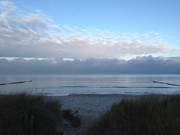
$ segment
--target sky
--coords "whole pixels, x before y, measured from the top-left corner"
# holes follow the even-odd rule
[[[43,0],[34,1],[30,0],[23,0],[25,1],[17,0],[13,1],[20,7],[28,11],[32,11],[35,9],[41,10],[44,13],[52,18],[56,23],[60,25],[77,26],[85,28],[89,27],[95,29],[107,30],[108,31],[124,33],[138,33],[157,32],[163,34],[164,38],[173,44],[178,46],[180,42],[177,35],[180,35],[180,30],[178,28],[180,21],[180,1],[178,0],[134,0],[52,0],[46,0],[46,2]]]
[[[173,61],[176,66],[174,67],[178,67],[180,54],[180,31],[179,27],[180,21],[180,0],[45,0],[0,0],[0,56],[1,62],[8,60],[13,63],[14,62],[20,63],[25,60],[28,64],[35,60],[37,65],[43,61],[52,61],[48,64],[59,64],[63,61],[67,61],[73,63],[80,60],[81,66],[84,61],[92,60],[98,63],[102,66],[107,59],[107,65],[110,59],[113,61],[117,59],[121,63],[122,60],[127,60],[127,62],[134,60],[139,63],[139,58],[148,65],[147,61],[151,63],[148,57],[154,57],[150,60],[158,59],[157,60],[161,59],[160,62],[168,64],[169,60]]]

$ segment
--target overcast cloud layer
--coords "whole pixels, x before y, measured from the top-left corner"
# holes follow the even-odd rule
[[[180,74],[180,58],[167,58],[147,56],[148,57],[139,57],[127,61],[123,60],[111,59],[89,59],[85,60],[55,59],[46,59],[42,60],[32,59],[31,60],[19,59],[10,60],[4,59],[0,59],[0,68],[1,66],[0,74]]]
[[[152,32],[148,32],[143,34],[137,33],[127,34],[129,33],[115,33],[107,31],[95,30],[88,28],[78,28],[74,26],[71,27],[67,26],[59,26],[48,17],[40,12],[36,11],[29,13],[23,11],[19,9],[12,2],[8,1],[0,1],[0,57],[32,57],[61,58],[75,58],[79,59],[100,58],[124,58],[136,56],[152,55],[161,56],[179,51],[179,48],[174,48],[164,41],[160,33]]]

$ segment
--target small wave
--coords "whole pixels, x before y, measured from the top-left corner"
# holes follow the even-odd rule
[[[69,88],[73,88],[71,89],[76,88],[86,88],[90,89],[88,88],[97,89],[167,89],[174,88],[176,87],[161,86],[94,86],[80,85],[65,85],[63,86],[53,87],[39,88],[40,89],[54,89]]]
[[[61,86],[59,87],[66,88],[86,88],[90,86],[85,86],[81,85],[77,86],[79,85],[75,85],[73,86]]]
[[[165,89],[174,88],[176,87],[161,86],[89,86],[85,85],[87,86],[83,85],[63,85],[65,86],[52,87],[48,87],[49,89],[53,89],[56,88],[54,89],[63,88],[94,88],[92,89],[96,88],[105,89],[111,89],[109,88],[114,89]]]
[[[98,88],[154,88],[158,89],[167,88],[174,88],[172,87],[165,87],[161,86],[155,87],[157,86],[152,86],[142,87],[144,86],[140,87],[135,87],[131,86],[133,87],[125,86],[105,86],[101,87]]]

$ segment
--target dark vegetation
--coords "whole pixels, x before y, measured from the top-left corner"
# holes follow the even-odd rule
[[[93,127],[89,129],[87,135],[180,135],[180,96],[145,96],[140,98],[134,99],[130,99],[124,100],[119,103],[113,105],[111,109],[105,113],[99,121]]]
[[[66,110],[62,111],[60,102],[56,100],[50,100],[45,97],[39,96],[34,96],[23,94],[21,95],[14,95],[0,96],[0,135],[63,135],[64,129],[65,129],[63,123],[64,119],[63,117]],[[72,114],[70,112],[68,116],[67,114],[65,119],[69,119],[70,122],[73,123],[72,126],[77,127],[81,126],[80,125],[80,118],[75,116]]]
[[[180,135],[180,96],[153,96],[147,96],[139,97],[131,99],[125,99],[120,102],[113,105],[110,110],[105,113],[94,126],[89,129],[86,135]],[[61,105],[59,101],[40,96],[34,96],[22,94],[23,95],[16,95],[0,96],[0,135],[63,135],[66,129],[64,123],[64,121],[68,122],[72,127],[77,128],[81,126],[81,121],[78,115],[78,110],[74,111],[68,109],[64,110],[61,109]]]
[[[81,122],[80,117],[76,114],[79,112],[75,111],[77,112],[74,112],[70,109],[66,109],[68,110],[63,110],[62,113],[63,118],[68,121],[71,125],[73,127],[77,128],[81,126]]]

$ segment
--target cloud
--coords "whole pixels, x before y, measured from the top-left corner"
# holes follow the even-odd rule
[[[121,58],[137,56],[152,55],[162,55],[179,51],[180,49],[172,47],[162,39],[161,34],[154,32],[150,32],[142,34],[138,33],[134,33],[130,34],[126,33],[119,33],[102,30],[99,30],[87,28],[81,28],[73,26],[62,26],[58,25],[51,19],[37,10],[31,13],[27,13],[22,11],[15,6],[11,1],[6,0],[4,1],[0,1],[0,57],[27,57],[64,58],[64,57],[69,58],[87,59],[92,58]]]
[[[57,58],[59,59],[52,58],[42,59],[30,58],[26,59],[22,58],[10,59],[9,60],[5,59],[0,59],[0,68],[1,66],[0,74],[180,74],[180,57],[170,58],[158,57],[147,56],[143,57],[138,57],[130,60],[108,59],[88,59],[84,60],[72,59],[63,59]]]

